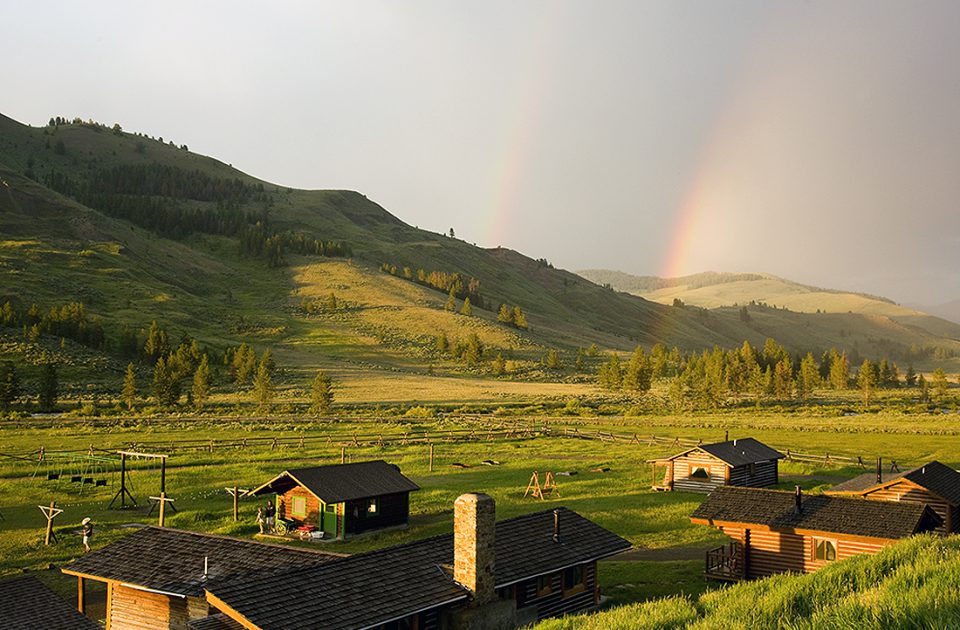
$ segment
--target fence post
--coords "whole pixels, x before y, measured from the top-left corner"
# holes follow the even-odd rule
[[[434,472],[434,445],[431,441],[429,451],[429,472]]]

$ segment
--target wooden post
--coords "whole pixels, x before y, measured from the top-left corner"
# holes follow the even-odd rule
[[[47,519],[44,541],[44,545],[47,546],[52,542],[57,542],[56,534],[53,530],[53,522],[56,517],[64,511],[56,506],[55,501],[51,501],[50,506],[38,506],[38,507]]]
[[[233,519],[235,522],[238,521],[238,508],[239,490],[237,486],[234,486],[232,494],[233,494]]]
[[[341,464],[344,464],[345,462],[345,446],[341,446]]]
[[[166,457],[161,458],[161,471],[160,490],[161,494],[165,494],[165,465]]]
[[[80,614],[84,615],[86,614],[85,603],[85,581],[83,577],[78,576],[78,586],[77,607]]]
[[[160,492],[159,511],[159,527],[165,527],[165,511],[166,497],[165,492]]]
[[[434,444],[430,442],[429,457],[429,472],[434,472]]]

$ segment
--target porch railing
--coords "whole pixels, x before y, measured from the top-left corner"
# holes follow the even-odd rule
[[[707,578],[732,581],[742,580],[745,576],[745,572],[743,548],[740,543],[733,541],[728,544],[707,551],[705,574]]]

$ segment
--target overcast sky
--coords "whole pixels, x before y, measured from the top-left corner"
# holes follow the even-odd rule
[[[361,191],[410,224],[439,232],[453,227],[459,237],[482,246],[506,246],[570,269],[607,267],[637,274],[677,275],[705,271],[762,271],[821,286],[873,292],[901,301],[933,304],[960,297],[960,212],[960,1],[617,1],[551,2],[498,1],[188,2],[2,2],[4,26],[0,49],[4,64],[0,112],[36,126],[54,115],[82,116],[183,143],[269,181],[300,188],[347,188]]]

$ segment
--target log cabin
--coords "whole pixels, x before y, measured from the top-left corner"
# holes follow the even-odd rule
[[[314,530],[323,539],[345,539],[352,535],[408,526],[409,513],[409,492],[419,490],[419,486],[403,475],[398,467],[381,460],[286,470],[269,481],[251,491],[249,495],[274,495],[277,519],[303,531]]]
[[[831,562],[860,554],[873,554],[903,538],[919,533],[935,530],[943,521],[930,507],[917,503],[866,500],[861,498],[830,495],[803,495],[798,488],[796,492],[726,486],[715,489],[690,517],[693,523],[716,527],[733,540],[729,544],[707,552],[705,573],[708,578],[734,581],[790,572],[813,572]]]
[[[251,576],[209,585],[207,595],[210,604],[244,628],[322,627],[332,629],[436,630],[441,628],[514,629],[548,617],[593,609],[600,601],[596,561],[629,549],[631,543],[567,509],[548,510],[496,522],[494,499],[482,493],[459,496],[454,505],[454,533],[354,556],[325,565],[294,569],[268,576]]]
[[[26,576],[0,582],[0,628],[10,629],[41,628],[45,630],[99,630],[100,626],[35,578]]]
[[[883,473],[879,464],[877,473],[867,473],[837,485],[825,492],[829,494],[856,496],[872,500],[913,502],[928,505],[940,516],[943,522],[937,530],[943,534],[960,532],[960,473],[953,469],[937,461],[933,461],[908,471],[896,473]]]
[[[87,554],[61,569],[63,573],[77,577],[81,611],[86,581],[104,582],[107,588],[106,629],[173,630],[189,630],[192,622],[211,616],[211,610],[205,596],[205,586],[218,579],[228,579],[247,574],[259,575],[283,568],[314,565],[342,558],[342,554],[325,553],[251,541],[163,528],[146,527],[103,548]]]
[[[597,560],[629,549],[631,543],[567,509],[548,510],[497,522],[493,498],[482,494],[466,494],[454,503],[454,533],[347,557],[341,557],[275,545],[149,527],[83,557],[62,570],[80,580],[100,580],[109,583],[107,630],[174,628],[178,630],[221,630],[291,628],[422,630],[454,628],[514,629],[547,617],[588,610],[600,604]]]
[[[672,456],[648,461],[651,465],[654,490],[671,491],[709,492],[721,486],[767,487],[778,484],[778,461],[785,456],[751,437],[710,444],[700,445]]]

